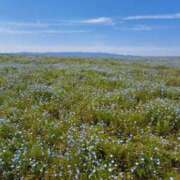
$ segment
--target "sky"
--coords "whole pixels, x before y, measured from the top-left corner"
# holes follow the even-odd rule
[[[180,56],[180,0],[125,0],[127,1],[119,0],[25,0],[0,0],[0,52],[68,52],[100,52],[113,53],[125,55],[139,55],[162,56]]]

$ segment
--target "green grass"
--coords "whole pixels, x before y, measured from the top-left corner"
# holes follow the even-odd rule
[[[180,68],[141,61],[135,62],[124,61],[109,59],[92,59],[40,57],[6,56],[0,56],[0,179],[76,179],[80,180],[91,179],[139,179],[180,179],[180,173],[180,87]]]

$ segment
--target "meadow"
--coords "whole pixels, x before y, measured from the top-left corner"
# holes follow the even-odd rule
[[[165,63],[150,61],[133,61],[117,60],[109,58],[65,58],[25,56],[0,55],[0,179],[28,179],[49,179],[82,180],[90,179],[95,180],[106,180],[133,179],[137,180],[152,179],[167,179],[171,180],[180,179],[180,59],[175,66],[169,66],[172,62]]]

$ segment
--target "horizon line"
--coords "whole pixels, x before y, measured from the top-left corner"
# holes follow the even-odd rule
[[[109,56],[107,55],[118,56],[123,56],[140,57],[173,57],[180,58],[180,55],[142,55],[138,54],[136,55],[124,53],[118,53],[108,52],[92,51],[40,51],[42,52],[36,51],[16,51],[12,52],[0,52],[0,55],[16,55],[20,54],[21,55],[25,55],[26,57],[26,54],[43,54],[41,55],[45,54],[49,54],[47,53],[52,54],[61,53],[64,54],[62,53],[67,53],[71,54],[74,53],[85,54],[83,55],[88,54],[94,54],[105,55]],[[61,56],[60,54],[59,56]]]

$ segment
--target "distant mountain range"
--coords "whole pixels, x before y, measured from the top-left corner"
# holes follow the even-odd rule
[[[107,53],[93,52],[49,52],[39,53],[23,52],[21,53],[15,53],[17,54],[31,56],[46,56],[61,57],[97,57],[104,58],[109,57],[114,58],[127,57],[125,56],[111,53]]]
[[[112,58],[124,60],[171,60],[180,60],[180,57],[174,56],[141,56],[127,55],[123,55],[110,53],[92,52],[41,52],[19,52],[17,53],[0,53],[0,54],[15,55],[35,56],[41,56],[58,57],[79,57],[96,58]]]

